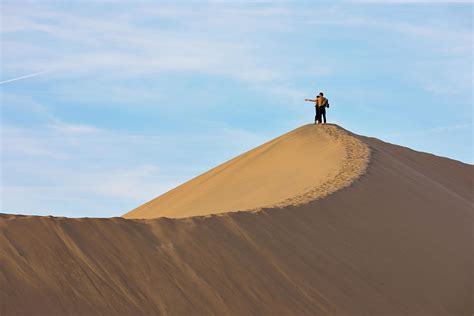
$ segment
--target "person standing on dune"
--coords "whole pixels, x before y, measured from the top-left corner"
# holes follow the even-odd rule
[[[322,123],[322,119],[324,120],[323,124],[326,124],[326,107],[329,108],[329,104],[328,99],[324,97],[323,92],[320,92],[320,93],[316,101],[316,105],[318,108],[319,118],[319,122]]]
[[[320,120],[320,117],[318,109],[318,103],[319,95],[318,95],[315,100],[307,99],[305,99],[305,101],[312,102],[316,103],[315,104],[315,123],[313,124],[317,124]]]
[[[318,96],[317,96],[315,100],[307,99],[304,100],[310,102],[315,102],[315,108],[316,112],[315,119],[315,124],[322,123],[321,117],[325,118],[324,119],[324,125],[326,122],[326,112],[324,108],[329,107],[329,103],[327,99],[327,98],[324,97],[323,92],[320,92]]]

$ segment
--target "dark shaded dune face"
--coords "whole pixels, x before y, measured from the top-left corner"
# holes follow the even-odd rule
[[[178,219],[161,218],[144,220],[114,219],[76,219],[4,215],[0,216],[0,315],[35,314],[81,314],[136,315],[140,314],[203,315],[215,314],[226,315],[473,315],[473,264],[472,229],[474,222],[472,183],[474,172],[473,166],[382,142],[375,139],[355,136],[370,147],[370,161],[364,173],[345,187],[316,200],[264,208],[257,212],[238,212]]]

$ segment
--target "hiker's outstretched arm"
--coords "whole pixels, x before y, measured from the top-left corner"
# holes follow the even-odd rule
[[[306,99],[305,100],[305,101],[312,102],[316,102],[316,100]]]

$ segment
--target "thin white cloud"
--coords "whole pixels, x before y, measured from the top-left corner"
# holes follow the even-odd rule
[[[119,216],[140,204],[154,197],[160,193],[168,190],[179,184],[176,179],[165,178],[156,166],[143,164],[126,168],[79,169],[81,170],[55,168],[39,171],[36,166],[31,168],[27,165],[16,165],[19,174],[27,173],[34,177],[30,183],[6,184],[2,185],[1,190],[2,201],[1,210],[3,212],[26,214],[63,216],[99,216]],[[50,181],[53,176],[55,181]]]
[[[47,73],[49,71],[41,71],[43,72],[39,72],[31,74],[18,77],[1,81],[0,80],[0,84],[4,84],[13,82],[30,78],[43,74]]]
[[[57,131],[61,134],[77,134],[81,135],[88,134],[92,134],[101,132],[102,130],[96,127],[82,124],[73,124],[61,122],[60,123],[56,123],[49,125],[49,127]]]
[[[8,126],[2,126],[1,132],[2,162],[2,168],[5,168],[5,163],[9,163],[10,159],[22,161],[26,158],[31,159],[39,159],[37,158],[55,160],[55,161],[70,159],[72,154],[51,146],[50,139],[41,138],[39,133],[34,133],[37,135],[32,135],[31,131],[20,128]],[[8,172],[8,170],[4,170],[4,174]]]
[[[240,28],[232,28],[233,25],[245,25],[253,30],[264,25],[259,16],[252,16],[245,18],[245,12],[224,12],[225,20],[217,14],[215,18],[208,19],[208,15],[178,6],[165,5],[163,11],[159,5],[145,11],[138,6],[126,14],[108,19],[98,18],[63,12],[53,11],[45,7],[27,11],[18,7],[10,9],[12,14],[5,15],[7,28],[2,33],[35,31],[44,33],[62,42],[66,47],[83,47],[87,46],[87,50],[61,51],[51,47],[49,51],[43,51],[41,62],[46,64],[48,68],[58,70],[58,76],[70,77],[78,74],[95,73],[101,76],[127,76],[146,73],[156,74],[165,71],[187,71],[229,76],[235,79],[253,82],[270,80],[280,77],[278,67],[262,67],[264,63],[255,44],[250,40],[236,42],[222,36],[226,31],[235,32]],[[165,29],[138,26],[137,16],[142,20],[159,18],[163,13],[169,14],[170,11],[188,15],[184,18],[173,16],[188,31],[178,32]],[[15,57],[12,62],[6,63],[6,70],[27,67],[39,68],[39,60],[35,55],[16,64],[19,60]],[[10,40],[5,43],[8,48],[5,59],[13,58],[24,43]],[[258,14],[276,14],[267,10]],[[137,10],[142,13],[137,15]]]
[[[59,121],[54,118],[51,123],[26,128],[3,126],[1,131],[2,147],[2,175],[0,191],[2,198],[1,211],[49,215],[72,215],[78,212],[84,216],[98,211],[103,216],[119,215],[193,177],[218,163],[259,144],[264,140],[261,136],[245,130],[230,128],[220,123],[210,132],[177,134],[173,135],[153,135],[103,129],[92,126]],[[212,159],[204,155],[196,158],[195,152],[214,152]],[[193,167],[189,167],[190,156]]]
[[[408,131],[404,132],[397,132],[388,134],[383,136],[384,137],[393,138],[413,136],[417,135],[442,133],[468,129],[472,130],[474,124],[470,123],[458,123],[460,124],[456,124],[445,126],[441,126],[429,128],[425,128],[421,129]]]

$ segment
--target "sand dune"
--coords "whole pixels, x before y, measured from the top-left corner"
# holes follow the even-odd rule
[[[327,133],[327,141],[334,142],[334,135],[350,140],[360,149],[370,147],[370,161],[365,150],[352,151],[347,143],[331,145],[322,154],[337,158],[337,163],[329,163],[330,173],[317,173],[315,165],[310,176],[301,171],[304,184],[296,190],[283,188],[273,192],[287,176],[283,173],[266,199],[250,194],[242,194],[244,203],[229,201],[243,209],[260,208],[258,212],[221,212],[214,207],[223,204],[222,210],[230,210],[219,196],[206,196],[220,200],[212,205],[203,194],[211,194],[213,188],[232,197],[231,192],[213,184],[222,181],[225,168],[213,178],[207,178],[202,194],[192,189],[199,177],[175,191],[180,206],[168,213],[160,207],[164,200],[149,208],[135,210],[145,213],[128,213],[128,217],[186,216],[185,203],[201,203],[191,213],[218,214],[185,218],[127,219],[82,219],[5,215],[0,216],[0,315],[36,314],[90,314],[253,315],[473,315],[473,262],[472,229],[474,222],[473,199],[474,166],[344,132],[333,126],[308,126],[285,135],[290,142],[306,139],[303,146],[277,141],[262,153],[250,152],[254,158],[244,162],[250,167],[274,148],[292,148],[302,154],[304,148],[318,144],[309,135]],[[234,181],[245,189],[245,170],[240,169],[238,159],[227,165],[240,173]],[[180,202],[181,191],[194,193],[192,200]],[[355,154],[351,171],[341,167]],[[315,161],[323,161],[316,150],[311,152]],[[316,172],[318,176],[312,186],[311,180]],[[299,183],[289,176],[288,183]],[[263,188],[270,182],[260,182]]]
[[[318,126],[306,125],[262,145],[227,162],[199,176],[161,196],[125,214],[124,218],[153,218],[165,216],[175,218],[222,213],[232,211],[245,210],[249,211],[264,207],[302,204],[329,194],[346,186],[363,173],[366,167],[369,156],[368,146],[354,137],[350,137],[344,130],[332,125]]]

